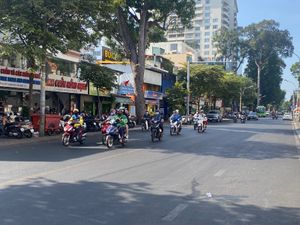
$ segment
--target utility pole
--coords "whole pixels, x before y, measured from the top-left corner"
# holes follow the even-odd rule
[[[188,91],[187,95],[187,99],[186,112],[187,117],[190,113],[189,114],[190,102],[190,62],[188,58],[187,67],[187,91]]]

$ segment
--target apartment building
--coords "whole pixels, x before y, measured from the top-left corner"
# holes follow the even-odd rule
[[[213,36],[220,28],[231,29],[237,29],[237,12],[238,14],[237,0],[196,0],[195,16],[191,24],[191,27],[183,27],[178,19],[175,15],[170,17],[169,19],[172,24],[166,34],[166,37],[169,42],[179,41],[183,41],[189,45],[196,50],[199,56],[206,61],[212,61],[216,60],[217,53],[212,41],[213,40]]]

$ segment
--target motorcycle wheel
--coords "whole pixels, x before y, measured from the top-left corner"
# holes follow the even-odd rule
[[[141,127],[142,133],[145,129],[144,124],[143,123]]]
[[[106,137],[106,145],[109,149],[113,147],[113,137],[109,135]]]
[[[105,145],[106,139],[105,135],[102,135],[102,144]]]
[[[197,126],[198,125],[194,124],[194,130],[196,130]]]
[[[162,131],[159,135],[158,140],[161,141],[163,135]]]
[[[170,128],[170,135],[173,136],[173,128]]]
[[[62,139],[62,144],[67,147],[68,145],[69,147],[70,141],[70,135],[63,134]]]
[[[154,130],[152,130],[151,133],[151,141],[154,142],[155,140],[156,135],[156,131]]]
[[[199,126],[198,127],[198,133],[202,133],[203,131],[201,130],[203,130],[201,125]]]
[[[24,136],[27,138],[32,138],[32,134],[30,130],[27,130],[24,132]]]

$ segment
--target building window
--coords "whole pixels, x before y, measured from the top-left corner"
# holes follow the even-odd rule
[[[206,4],[210,4],[210,0],[206,0],[205,2]]]
[[[209,11],[210,10],[210,6],[205,6],[205,11]]]
[[[218,18],[214,18],[213,21],[214,23],[218,22]]]
[[[213,29],[218,29],[218,25],[213,25]]]
[[[205,38],[204,41],[205,42],[207,43],[210,42],[210,38]]]
[[[201,25],[202,24],[202,20],[195,20],[195,25]]]
[[[175,38],[177,36],[173,34],[168,36],[170,37],[168,38]]]
[[[210,36],[210,32],[205,32],[205,36]]]
[[[205,19],[205,24],[209,24],[210,23],[210,19]]]
[[[195,38],[199,38],[200,37],[200,33],[195,33]]]
[[[205,27],[205,30],[209,30],[210,28],[209,24],[208,26],[207,24]]]
[[[170,50],[173,51],[177,51],[178,47],[178,44],[176,43],[172,43],[174,44],[170,44]]]
[[[209,44],[205,44],[204,47],[205,49],[209,49],[210,47],[210,45]]]
[[[195,31],[200,31],[200,27],[195,27]]]
[[[190,34],[186,34],[185,37],[188,38],[193,38],[193,34],[189,33]]]
[[[204,55],[209,55],[209,51],[204,51]]]
[[[208,12],[209,13],[205,13],[205,17],[210,17],[210,13]]]

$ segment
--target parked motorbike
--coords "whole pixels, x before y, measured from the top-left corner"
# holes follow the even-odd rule
[[[25,130],[26,129],[22,128],[20,124],[16,123],[8,123],[10,124],[6,124],[3,129],[3,134],[6,136],[10,137],[14,137],[19,138],[19,139],[23,137],[23,133]]]
[[[20,123],[21,131],[24,129],[24,131],[22,133],[24,137],[28,138],[32,138],[32,137],[34,133],[34,131],[33,126],[31,122],[27,121],[28,122],[22,122]]]
[[[129,119],[128,124],[129,128],[134,128],[136,125],[136,118],[132,116],[130,116]]]
[[[172,136],[176,134],[177,134],[178,136],[181,131],[182,127],[180,122],[178,121],[171,121],[170,124],[170,135]]]
[[[78,142],[79,144],[83,144],[86,139],[86,134],[84,130],[85,129],[81,127],[75,128],[74,125],[76,123],[69,122],[67,123],[66,123],[64,128],[64,132],[62,136],[62,144],[65,146],[69,146],[70,143],[74,143]],[[78,129],[77,131],[75,130]]]
[[[120,135],[119,130],[120,129],[117,125],[116,121],[112,120],[111,119],[111,123],[109,127],[107,128],[106,133],[106,144],[109,149],[113,147],[115,145],[122,145],[120,146],[124,147],[126,142],[126,138],[125,137]],[[125,131],[124,132],[125,134]]]
[[[153,143],[156,140],[154,139],[159,139],[157,140],[161,141],[163,135],[163,131],[160,127],[160,123],[164,121],[155,121],[153,120],[152,119],[150,128],[151,132],[151,139]]]

